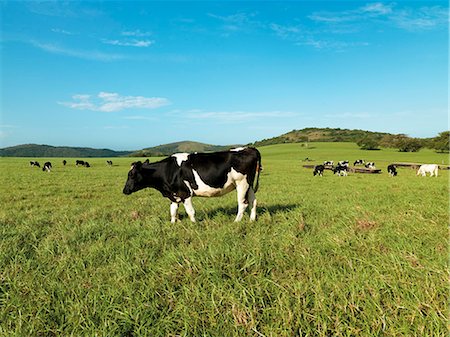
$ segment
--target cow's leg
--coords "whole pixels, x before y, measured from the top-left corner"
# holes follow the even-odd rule
[[[255,221],[256,219],[256,210],[257,202],[255,194],[252,187],[249,187],[248,194],[247,193],[248,199],[248,203],[250,206],[250,221]]]
[[[171,223],[175,223],[178,219],[177,213],[179,204],[175,202],[172,202],[170,206],[171,222]]]
[[[193,207],[192,201],[192,197],[188,197],[190,198],[185,199],[183,203],[185,210],[189,217],[192,222],[196,222],[195,217],[195,211]]]
[[[238,204],[238,211],[237,215],[235,219],[235,222],[239,222],[242,218],[248,205],[248,201],[246,199],[247,192],[250,186],[246,180],[243,180],[238,183],[236,187]]]

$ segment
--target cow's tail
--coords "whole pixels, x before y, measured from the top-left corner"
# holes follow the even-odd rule
[[[262,169],[261,160],[261,156],[258,150],[256,150],[257,154],[256,171],[255,176],[256,174],[256,183],[253,188],[254,192],[256,193],[259,187],[259,179],[260,173]]]

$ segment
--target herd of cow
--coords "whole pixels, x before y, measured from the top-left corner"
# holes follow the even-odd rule
[[[212,197],[221,196],[235,190],[237,191],[238,209],[235,221],[240,221],[246,209],[250,205],[250,221],[254,221],[256,217],[256,207],[257,203],[255,194],[258,189],[260,172],[262,171],[261,156],[257,148],[247,147],[241,147],[225,151],[210,153],[180,153],[174,154],[160,161],[150,163],[148,159],[143,162],[139,161],[132,163],[123,191],[127,195],[145,188],[153,188],[159,191],[162,195],[170,200],[170,214],[172,223],[178,220],[178,206],[183,204],[187,214],[192,222],[195,222],[195,212],[192,202],[193,196]],[[349,161],[340,161],[335,167],[333,161],[326,161],[322,164],[314,167],[314,175],[322,176],[325,169],[332,169],[333,173],[346,176],[349,170]],[[420,166],[417,175],[425,176],[427,172],[432,176],[438,176],[438,164],[425,164]],[[375,169],[375,163],[361,160],[354,161],[354,166],[363,165],[368,169]],[[397,176],[396,166],[391,164],[387,169],[390,176]],[[90,167],[89,163],[81,160],[76,160],[76,166]],[[43,171],[51,172],[51,162],[45,162]],[[39,163],[31,160],[30,165],[40,167]],[[107,165],[112,167],[112,161],[108,160]],[[64,159],[63,166],[68,163]]]
[[[76,164],[77,168],[79,166],[87,167],[88,168],[92,166],[89,163],[89,162],[81,160],[76,160],[75,166]],[[45,163],[42,169],[43,171],[50,172],[52,168],[52,166],[51,162],[45,162]],[[30,161],[30,166],[33,167],[41,167],[39,162],[37,161]],[[113,164],[111,160],[107,160],[106,162],[108,166],[112,166]],[[64,160],[62,162],[63,166],[66,166],[67,162],[68,161]]]
[[[335,167],[334,165],[334,161],[324,161],[324,163],[314,167],[313,175],[323,176],[324,169],[329,169],[333,171],[333,174],[337,174],[339,176],[347,176],[349,171],[349,160],[339,161]],[[374,162],[366,162],[362,158],[354,161],[353,166],[362,165],[366,168],[371,170],[376,169]],[[393,176],[397,176],[396,166],[391,164],[387,168],[389,175]]]
[[[324,161],[324,163],[319,165],[315,165],[314,168],[313,175],[323,176],[324,169],[329,169],[333,171],[333,174],[337,174],[339,176],[347,176],[349,169],[349,161],[348,160],[344,161],[339,161],[335,167],[333,161]],[[432,176],[438,176],[439,165],[435,164],[422,164],[419,168],[416,175],[420,175],[424,176],[428,173]],[[354,162],[354,166],[360,165],[364,165],[365,168],[372,170],[376,169],[374,162],[366,162],[361,159],[359,159]],[[392,164],[387,166],[387,170],[388,174],[392,177],[397,176],[398,172],[397,173],[396,165]]]

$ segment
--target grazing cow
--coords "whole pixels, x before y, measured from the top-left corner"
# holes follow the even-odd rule
[[[314,168],[313,175],[316,176],[316,175],[323,176],[323,172],[325,168],[324,165],[316,165]]]
[[[250,220],[254,221],[256,217],[256,200],[255,193],[258,188],[261,159],[260,153],[257,149],[249,147],[211,153],[181,153],[175,154],[155,163],[149,163],[147,159],[143,164],[139,161],[132,164],[123,192],[127,195],[147,187],[154,188],[171,201],[170,211],[172,224],[177,220],[177,211],[180,203],[182,203],[191,221],[195,223],[195,211],[192,204],[192,196],[212,197],[221,196],[235,189],[237,190],[238,212],[235,221],[240,221],[248,205],[251,211]],[[252,187],[256,178],[256,186]]]
[[[434,176],[433,175],[437,177],[438,175],[439,166],[436,164],[424,164],[420,166],[418,172],[417,170],[417,175],[421,174],[422,176],[426,176],[426,173],[430,173],[430,177]]]
[[[68,161],[64,160],[62,162],[64,167],[67,163],[67,162]]]
[[[106,162],[108,166],[112,166],[113,164],[114,163],[110,160],[107,160]]]
[[[375,163],[373,162],[367,162],[365,165],[365,167],[371,169],[375,169]]]
[[[334,162],[332,161],[324,161],[323,164],[325,166],[333,166],[334,164]]]
[[[359,165],[364,165],[365,163],[365,161],[361,159],[359,159],[354,162],[354,166]]]
[[[38,161],[30,161],[30,166],[33,167],[33,166],[40,167],[40,165]]]
[[[391,164],[387,166],[387,169],[388,173],[391,177],[396,176],[397,176],[397,173],[396,166],[392,164]]]
[[[338,175],[339,176],[347,176],[348,174],[348,166],[339,165],[339,163],[337,166],[333,168],[333,173]]]
[[[89,168],[90,166],[90,165],[87,161],[85,162],[84,162],[83,166]]]
[[[85,162],[82,160],[76,160],[76,166],[80,165],[83,166],[85,165]]]
[[[338,165],[343,166],[347,166],[348,168],[349,162],[350,161],[346,160],[344,161],[340,161],[339,160]]]
[[[44,166],[43,166],[42,170],[47,172],[51,172],[52,166],[51,162],[45,162]]]

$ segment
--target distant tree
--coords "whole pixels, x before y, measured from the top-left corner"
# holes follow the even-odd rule
[[[421,139],[405,137],[397,142],[397,146],[400,152],[416,152],[420,150],[423,146],[423,145],[420,140]]]
[[[369,135],[366,136],[362,138],[357,141],[357,145],[363,150],[378,150],[379,148],[379,141],[375,138]]]
[[[395,135],[391,134],[385,134],[381,139],[379,145],[383,147],[390,148],[398,148],[400,142],[408,138],[408,136],[404,134],[399,134]]]
[[[450,131],[445,131],[440,133],[439,134],[439,135],[432,140],[431,144],[432,148],[438,151],[439,152],[449,152],[449,145]]]

